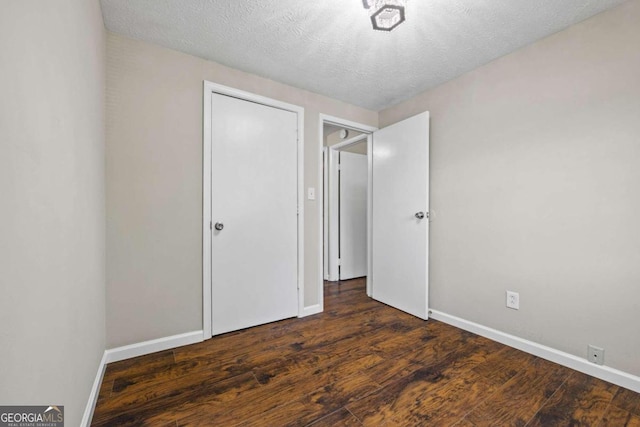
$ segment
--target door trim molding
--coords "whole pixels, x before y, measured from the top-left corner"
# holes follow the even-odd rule
[[[331,157],[332,150],[335,146],[330,147],[324,147],[324,124],[330,124],[339,126],[368,134],[367,136],[368,154],[367,153],[369,174],[368,181],[368,211],[367,215],[368,227],[368,264],[367,287],[367,295],[371,296],[371,247],[370,243],[371,225],[371,205],[372,173],[371,166],[372,138],[371,134],[379,128],[367,125],[337,117],[321,113],[319,116],[318,137],[318,156],[319,160],[318,169],[318,177],[317,182],[321,183],[318,194],[325,194],[325,179],[329,174],[328,162],[324,161],[326,148],[327,158]],[[319,312],[323,311],[324,301],[323,287],[325,275],[324,259],[325,255],[325,247],[328,247],[328,228],[324,221],[320,221],[318,240],[318,280],[317,285]],[[328,218],[329,213],[327,204],[328,198],[323,196],[318,206],[318,218]],[[355,144],[361,140],[359,136],[337,144],[338,148],[344,148],[349,145]]]
[[[364,140],[368,137],[368,134],[363,134],[356,136],[341,142],[333,145],[327,148],[338,151],[340,151],[347,148],[359,143]]]
[[[212,293],[211,248],[212,238],[210,226],[212,220],[211,209],[212,172],[211,107],[213,93],[229,96],[295,113],[297,117],[298,140],[297,145],[297,170],[298,246],[297,257],[298,273],[297,277],[298,293],[298,317],[304,316],[304,186],[304,108],[299,106],[204,80],[203,85],[203,219],[202,225],[203,245],[203,339],[208,339],[212,337]]]

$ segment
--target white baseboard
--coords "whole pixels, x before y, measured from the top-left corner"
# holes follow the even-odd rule
[[[297,317],[305,317],[316,314],[320,313],[323,311],[323,307],[319,304],[317,304],[312,306],[304,307],[302,313]]]
[[[100,388],[106,367],[107,361],[107,352],[105,351],[98,367],[97,373],[93,384],[87,404],[81,422],[81,427],[89,427],[91,422],[97,401],[99,393]]]
[[[203,341],[203,331],[195,331],[193,332],[157,339],[125,346],[107,350],[104,353],[99,366],[81,422],[81,427],[89,427],[92,419],[107,364],[160,351],[191,344]]]
[[[186,345],[197,343],[203,341],[203,331],[196,331],[187,333],[166,337],[106,350],[107,363],[115,362],[174,348]]]
[[[454,316],[435,310],[430,310],[430,317],[434,319],[498,342],[586,374],[634,391],[640,393],[640,377],[607,366],[594,364],[583,358],[512,335]]]

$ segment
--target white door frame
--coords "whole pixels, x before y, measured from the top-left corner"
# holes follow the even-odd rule
[[[367,295],[371,296],[371,240],[372,190],[372,133],[379,128],[324,114],[319,114],[319,169],[318,181],[321,185],[320,191],[323,195],[325,182],[323,176],[328,177],[328,161],[324,161],[325,148],[327,148],[327,160],[332,150],[354,144],[361,141],[361,138],[354,142],[358,137],[342,142],[331,147],[324,147],[324,124],[330,124],[350,129],[367,134],[367,138],[368,150],[367,154],[368,162],[368,186],[367,193],[368,197],[367,214],[367,262],[368,266],[367,277]],[[328,207],[325,202],[325,196],[322,201],[318,206],[318,217],[326,220],[321,222],[319,231],[318,266],[318,299],[321,311],[323,310],[324,268],[324,248],[328,246],[326,228],[325,222],[328,218]]]
[[[297,261],[298,267],[297,283],[298,287],[298,316],[302,316],[304,308],[304,193],[303,185],[304,171],[304,108],[248,92],[210,82],[205,80],[203,86],[203,221],[202,226],[203,246],[203,336],[205,340],[212,337],[212,286],[211,253],[212,236],[211,232],[212,216],[211,208],[212,172],[212,137],[211,133],[212,125],[212,94],[216,93],[292,112],[297,114],[298,141],[297,146],[297,171],[298,243]]]
[[[339,228],[337,224],[339,220],[339,211],[338,206],[339,202],[338,179],[339,172],[336,164],[338,161],[338,155],[340,151],[368,139],[368,134],[363,134],[341,142],[329,147],[324,147],[327,158],[327,163],[325,163],[325,178],[327,187],[325,193],[325,203],[329,203],[325,208],[325,224],[326,230],[324,234],[326,251],[324,263],[328,265],[328,276],[325,274],[325,280],[331,281],[335,281],[339,280],[339,276],[337,263],[339,248]]]

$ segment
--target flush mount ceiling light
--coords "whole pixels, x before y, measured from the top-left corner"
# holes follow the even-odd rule
[[[405,21],[405,8],[407,0],[363,0],[363,6],[369,11],[373,29],[383,31],[391,31],[403,22]]]

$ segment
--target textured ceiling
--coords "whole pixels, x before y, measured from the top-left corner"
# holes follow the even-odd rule
[[[391,32],[374,31],[360,0],[101,0],[106,27],[111,31],[144,40],[214,61],[238,69],[377,111],[390,106],[533,42],[623,2],[616,0],[408,0],[407,21]]]

